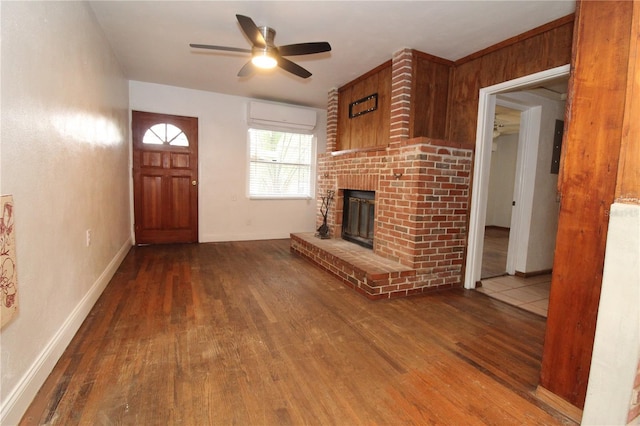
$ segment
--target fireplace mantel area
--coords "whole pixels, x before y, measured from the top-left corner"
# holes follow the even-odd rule
[[[319,212],[323,195],[333,190],[334,198],[327,218],[330,240],[323,240],[311,234],[291,234],[291,250],[341,278],[345,284],[372,300],[409,296],[462,285],[463,254],[466,242],[468,204],[473,148],[471,144],[457,143],[445,139],[449,80],[453,63],[412,49],[404,49],[393,55],[393,59],[346,85],[329,93],[327,128],[327,152],[318,154],[317,185]],[[345,191],[375,191],[375,210],[373,250],[341,239]],[[322,224],[322,217],[318,212],[317,227]]]
[[[571,60],[574,20],[568,15],[486,48],[454,62],[408,48],[395,52],[390,60],[346,84],[329,92],[327,114],[327,150],[317,155],[317,210],[328,190],[336,194],[327,221],[332,244],[341,245],[343,197],[345,190],[375,191],[375,208],[373,249],[361,254],[394,263],[400,271],[384,275],[363,270],[351,260],[344,261],[344,252],[358,246],[352,243],[339,251],[323,246],[328,240],[291,235],[291,249],[337,275],[348,285],[371,299],[401,297],[462,285],[467,235],[470,186],[477,125],[479,94],[482,88],[567,64]],[[321,225],[323,217],[318,212],[317,225]]]

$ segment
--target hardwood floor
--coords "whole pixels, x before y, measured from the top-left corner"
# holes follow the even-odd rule
[[[486,227],[484,237],[483,253],[481,271],[481,279],[505,275],[506,271],[507,256],[510,230],[508,228]]]
[[[473,291],[454,289],[411,298],[372,302],[349,289],[331,275],[289,252],[289,240],[136,247],[132,249],[24,416],[21,424],[182,425],[381,424],[534,424],[574,424],[533,396],[539,375],[545,319]]]

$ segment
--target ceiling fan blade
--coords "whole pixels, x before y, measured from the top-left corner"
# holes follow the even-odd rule
[[[263,48],[266,47],[266,42],[262,34],[252,19],[249,17],[237,14],[236,17],[243,31],[249,39],[254,46]]]
[[[282,56],[287,56],[302,55],[318,53],[324,52],[331,51],[331,45],[327,42],[311,42],[309,43],[304,43],[287,45],[278,47],[279,54]]]
[[[251,53],[250,49],[243,48],[239,48],[223,46],[210,45],[200,44],[190,44],[189,46],[193,48],[209,49],[214,50],[230,51],[235,52]]]
[[[278,66],[285,70],[302,78],[309,78],[312,74],[307,70],[291,61],[287,59],[282,57],[277,57]]]
[[[243,77],[248,76],[254,73],[255,69],[255,67],[250,59],[242,68],[241,68],[237,75],[239,77]]]

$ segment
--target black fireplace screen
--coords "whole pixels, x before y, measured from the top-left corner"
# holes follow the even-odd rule
[[[369,248],[373,248],[375,208],[375,192],[371,191],[359,191],[345,190],[344,195],[343,222],[342,231],[342,238]]]

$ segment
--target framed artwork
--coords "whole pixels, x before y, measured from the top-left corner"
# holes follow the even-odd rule
[[[360,99],[349,104],[349,118],[351,119],[357,117],[361,115],[375,111],[378,107],[378,93],[375,93]]]
[[[16,258],[15,243],[14,212],[13,196],[4,194],[1,198],[0,235],[0,327],[3,327],[13,319],[17,313],[18,307]]]

